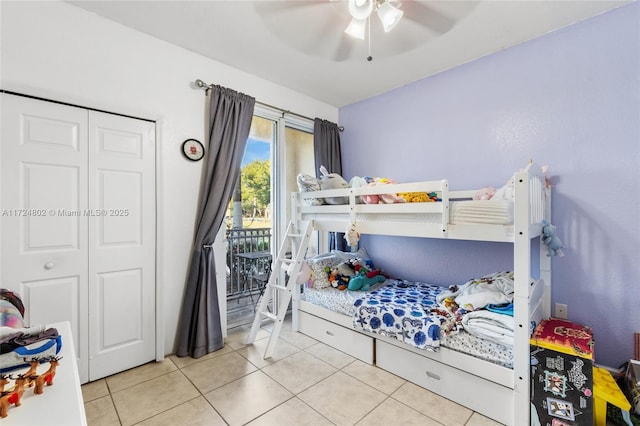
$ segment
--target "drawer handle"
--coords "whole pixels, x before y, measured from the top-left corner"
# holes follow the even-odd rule
[[[439,375],[436,374],[429,371],[427,371],[426,374],[429,377],[434,379],[439,380],[441,379]]]
[[[326,334],[330,336],[334,336],[335,335],[331,332],[327,330],[326,333]]]

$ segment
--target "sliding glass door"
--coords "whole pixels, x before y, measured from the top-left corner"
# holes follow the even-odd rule
[[[226,310],[226,329],[250,324],[264,284],[263,278],[268,274],[272,256],[276,255],[284,232],[289,221],[291,208],[290,194],[297,190],[297,174],[302,173],[315,175],[313,145],[313,124],[312,120],[283,117],[282,112],[256,105],[249,138],[241,166],[241,173],[227,211],[226,226],[224,233],[226,252],[224,266],[217,264],[217,269],[223,266],[226,273],[226,305],[220,308]],[[220,298],[224,294],[219,283]]]

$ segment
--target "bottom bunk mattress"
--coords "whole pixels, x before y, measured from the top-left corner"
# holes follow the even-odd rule
[[[367,292],[357,291],[341,291],[334,288],[314,289],[306,287],[301,298],[310,303],[347,316],[352,319],[354,329],[373,333],[403,342],[420,349],[437,351],[442,346],[509,368],[513,368],[513,346],[499,343],[468,332],[443,310],[438,307],[437,296],[448,288],[427,283],[393,279],[388,279],[383,283],[375,286]]]

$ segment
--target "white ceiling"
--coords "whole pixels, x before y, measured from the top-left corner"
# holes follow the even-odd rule
[[[369,43],[346,36],[343,31],[350,19],[346,1],[319,0],[259,1],[147,1],[105,1],[83,0],[69,3],[158,38],[302,93],[337,107],[351,104],[492,53],[596,15],[630,1],[559,0],[543,1],[509,0],[495,1],[480,0],[474,1],[401,1],[405,16],[394,30],[384,34],[376,17],[372,20],[371,45],[373,60],[367,61]]]

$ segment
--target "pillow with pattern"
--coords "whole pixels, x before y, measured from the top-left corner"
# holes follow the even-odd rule
[[[306,174],[297,174],[297,183],[299,192],[311,192],[320,190],[320,184],[318,179],[310,175]],[[306,205],[312,205],[310,206],[323,205],[325,201],[321,198],[310,198],[305,200]]]
[[[311,279],[313,282],[312,286],[317,289],[331,287],[331,284],[329,280],[329,274],[332,268],[341,262],[334,253],[325,253],[306,260],[312,271]]]

